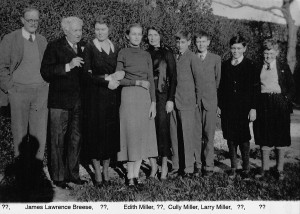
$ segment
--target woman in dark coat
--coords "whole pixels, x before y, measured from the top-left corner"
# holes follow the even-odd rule
[[[295,94],[295,87],[293,78],[289,66],[285,63],[283,63],[276,59],[279,53],[279,48],[277,42],[271,39],[269,39],[264,42],[263,47],[264,64],[260,65],[260,92],[258,97],[257,110],[257,119],[254,124],[254,129],[255,143],[261,147],[262,161],[262,169],[259,174],[255,175],[257,179],[265,176],[269,170],[269,157],[271,149],[275,146],[277,153],[277,166],[276,164],[277,171],[276,175],[278,179],[282,180],[284,177],[283,171],[285,148],[291,145],[290,124],[291,102]]]
[[[171,152],[170,131],[170,115],[169,113],[173,111],[174,105],[175,93],[177,81],[176,64],[172,51],[167,47],[162,44],[161,39],[161,34],[160,30],[153,26],[147,29],[147,39],[149,46],[148,51],[151,55],[152,60],[153,64],[153,74],[155,83],[156,99],[157,103],[156,106],[157,110],[157,114],[155,119],[157,139],[158,149],[158,153],[161,158],[162,156],[162,166],[161,179],[166,179],[168,171],[167,162],[168,157],[171,156]],[[150,158],[151,170],[150,177],[155,177],[157,170],[156,158]]]
[[[241,36],[235,36],[230,41],[230,43],[232,58],[222,63],[220,86],[218,92],[218,104],[221,111],[221,122],[224,139],[227,139],[231,163],[231,170],[229,175],[230,179],[236,177],[237,161],[237,147],[239,146],[242,156],[243,166],[242,176],[247,179],[249,175],[249,159],[250,145],[249,141],[251,138],[249,127],[249,122],[254,121],[256,117],[255,95],[257,90],[257,72],[253,62],[245,57],[244,56],[246,49],[246,40]]]
[[[123,77],[115,73],[117,63],[118,49],[108,38],[110,26],[109,21],[105,16],[99,16],[95,21],[94,25],[96,38],[87,44],[84,53],[84,69],[86,76],[88,76],[83,98],[84,100],[83,104],[84,114],[83,127],[84,131],[83,134],[86,153],[87,157],[92,160],[95,171],[95,184],[99,187],[109,180],[108,173],[108,169],[111,157],[117,154],[120,149],[119,120],[119,106],[120,102],[119,89],[117,89],[119,85],[119,79]],[[103,175],[104,181],[102,181],[102,176],[100,166],[100,160],[103,160]]]

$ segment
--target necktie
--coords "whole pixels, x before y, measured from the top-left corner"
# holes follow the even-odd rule
[[[204,55],[202,54],[200,54],[200,59],[203,60],[204,60]]]
[[[266,68],[267,70],[271,70],[270,65],[270,63],[266,63]]]
[[[182,55],[183,54],[179,52],[178,57],[177,55],[177,59],[178,61],[181,57]]]
[[[238,60],[236,58],[233,63],[234,66],[238,65]]]
[[[31,33],[30,36],[28,40],[31,42],[33,42],[33,38]]]
[[[77,45],[75,44],[73,44],[73,47],[72,47],[75,53],[77,54],[78,53],[77,49]]]

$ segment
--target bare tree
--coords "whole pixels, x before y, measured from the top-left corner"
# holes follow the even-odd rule
[[[297,35],[297,31],[298,33],[299,26],[295,25],[295,20],[292,18],[291,13],[290,7],[291,3],[295,0],[283,0],[281,7],[277,6],[266,7],[262,7],[257,5],[250,4],[245,1],[239,0],[232,0],[233,5],[231,5],[224,3],[220,0],[213,0],[213,2],[232,8],[236,8],[249,7],[263,11],[269,12],[274,15],[283,18],[284,20],[285,18],[288,35],[287,44],[288,42],[287,53],[287,61],[289,65],[292,72],[293,73],[294,73],[297,60],[296,57]],[[283,12],[282,13],[282,15],[275,13],[279,11]]]

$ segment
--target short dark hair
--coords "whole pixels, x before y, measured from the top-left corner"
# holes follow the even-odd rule
[[[94,26],[94,28],[97,23],[100,24],[106,24],[109,29],[111,27],[111,23],[108,17],[109,16],[104,15],[100,15],[96,17],[93,23]]]
[[[202,30],[199,30],[201,31],[196,32],[194,36],[194,42],[196,42],[196,39],[199,38],[205,37],[208,39],[206,40],[211,40],[211,39],[210,35],[206,32]]]
[[[247,46],[247,42],[246,40],[243,36],[239,35],[235,36],[231,38],[229,44],[230,42],[230,46],[234,45],[232,44],[236,44],[240,43],[245,47]]]
[[[125,35],[129,35],[131,28],[135,27],[143,29],[141,25],[138,23],[134,23],[129,25],[128,26],[125,32],[127,34]]]
[[[38,12],[39,15],[39,11],[36,7],[32,6],[27,6],[29,7],[25,7],[23,10],[23,17],[25,17],[25,14],[28,12],[34,11]]]
[[[264,40],[263,45],[263,50],[269,50],[274,49],[276,51],[280,50],[279,49],[279,45],[277,41],[275,39],[272,38]]]
[[[181,30],[179,31],[175,34],[175,36],[176,40],[181,39],[185,39],[189,41],[190,39],[191,41],[191,33],[185,30]]]

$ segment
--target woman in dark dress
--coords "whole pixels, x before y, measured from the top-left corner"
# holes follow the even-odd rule
[[[110,26],[109,20],[104,16],[99,16],[95,21],[94,25],[96,38],[86,45],[84,53],[84,70],[87,77],[86,87],[83,98],[84,100],[84,119],[83,123],[84,129],[84,141],[87,157],[92,160],[95,171],[95,184],[100,187],[109,180],[108,173],[108,169],[111,157],[117,154],[120,149],[119,124],[119,90],[117,89],[119,85],[119,80],[123,77],[115,72],[117,63],[118,49],[108,38]],[[104,180],[102,182],[102,177],[100,165],[100,160],[103,160],[103,176]]]
[[[162,44],[161,39],[161,34],[160,30],[153,26],[147,29],[147,39],[149,46],[148,51],[151,55],[152,60],[153,64],[153,73],[155,85],[156,97],[156,104],[157,112],[155,120],[157,137],[158,151],[159,156],[162,158],[162,163],[161,180],[166,179],[168,171],[167,162],[168,158],[171,154],[170,129],[170,114],[174,107],[174,102],[176,85],[177,81],[176,64],[172,51],[167,47]],[[150,158],[151,170],[150,177],[155,177],[157,170],[156,158]]]
[[[252,61],[243,56],[246,49],[246,42],[244,38],[240,36],[235,36],[230,41],[230,43],[232,58],[222,63],[220,84],[218,92],[218,103],[221,115],[221,121],[223,136],[227,141],[231,163],[231,170],[229,174],[230,179],[236,177],[237,161],[237,147],[239,146],[241,152],[243,164],[242,165],[243,170],[241,175],[245,179],[249,177],[249,159],[250,145],[249,141],[251,138],[249,126],[249,122],[256,120],[255,100],[258,84],[256,76],[257,76],[257,71]]]
[[[291,145],[290,124],[291,102],[295,94],[295,87],[293,78],[289,67],[286,63],[280,62],[277,58],[279,52],[279,48],[277,42],[271,39],[267,39],[263,45],[264,64],[260,65],[260,92],[258,97],[257,110],[257,119],[254,124],[254,131],[255,143],[261,147],[262,161],[262,170],[254,177],[261,178],[269,174],[269,158],[270,152],[274,146],[277,152],[276,167],[277,171],[276,175],[279,180],[284,179],[283,167],[284,165],[284,156],[286,148]]]

